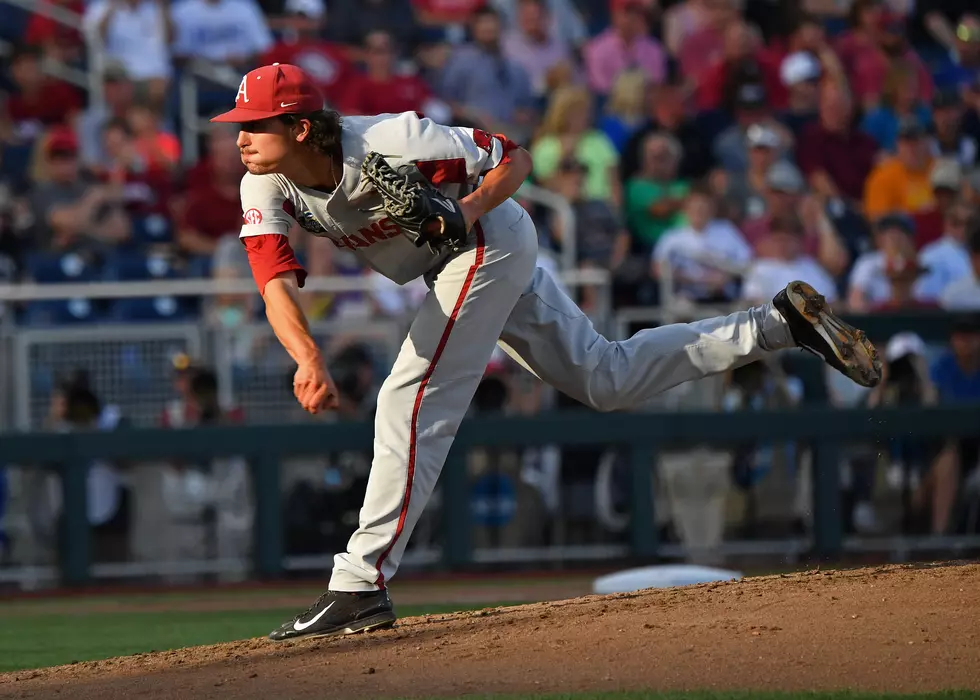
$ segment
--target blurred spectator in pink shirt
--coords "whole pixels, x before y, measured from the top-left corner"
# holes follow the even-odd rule
[[[896,60],[905,59],[919,76],[918,85],[919,98],[927,104],[931,99],[934,86],[931,75],[921,59],[908,43],[906,35],[906,21],[902,16],[868,7],[861,16],[865,21],[877,23],[862,26],[861,31],[839,45],[843,65],[856,98],[862,107],[869,108],[878,105],[889,69]]]
[[[518,0],[515,27],[506,31],[502,37],[502,47],[505,55],[523,67],[531,81],[532,89],[535,96],[542,97],[549,91],[549,75],[558,70],[572,71],[574,64],[569,45],[560,39],[556,34],[553,23],[544,0]]]
[[[619,74],[629,69],[637,69],[645,73],[653,84],[662,82],[665,76],[667,55],[660,43],[649,35],[649,23],[646,11],[646,5],[643,0],[612,0],[612,26],[593,39],[584,47],[584,56],[589,84],[594,91],[607,96]]]

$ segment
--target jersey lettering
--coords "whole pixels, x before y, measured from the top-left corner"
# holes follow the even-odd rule
[[[395,237],[401,233],[400,229],[396,223],[385,217],[379,221],[371,224],[370,227],[361,228],[358,233],[361,235],[368,246],[372,245],[377,242]]]
[[[354,248],[362,248],[369,247],[371,244],[359,237],[355,233],[346,237],[352,241]]]

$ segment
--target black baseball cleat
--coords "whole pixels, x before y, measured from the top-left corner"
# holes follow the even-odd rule
[[[383,629],[393,626],[396,617],[386,589],[374,592],[354,593],[327,591],[317,599],[311,607],[293,619],[285,623],[268,635],[270,640],[283,641],[304,638],[313,638]]]
[[[773,304],[787,322],[796,345],[822,358],[830,365],[861,386],[874,387],[881,381],[882,367],[877,351],[864,332],[851,326],[835,316],[824,297],[808,284],[801,281],[793,281],[773,298]]]

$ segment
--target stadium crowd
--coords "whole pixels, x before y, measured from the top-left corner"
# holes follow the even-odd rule
[[[442,122],[470,125],[510,136],[534,156],[532,181],[565,197],[574,206],[576,231],[565,231],[554,212],[525,201],[537,223],[544,260],[574,234],[578,266],[611,271],[614,307],[657,305],[667,287],[672,303],[765,302],[790,280],[804,278],[840,307],[876,314],[918,307],[980,312],[980,12],[966,0],[461,0],[99,0],[39,0],[39,6],[75,13],[82,31],[2,5],[0,32],[9,43],[0,88],[0,281],[75,281],[250,277],[238,236],[240,163],[234,128],[213,124],[200,137],[201,159],[187,158],[178,81],[195,59],[235,77],[264,62],[295,62],[317,79],[330,106],[347,115],[415,110]],[[933,352],[915,334],[900,334],[883,348],[890,375],[878,390],[858,395],[832,383],[830,397],[840,405],[980,400],[980,325],[972,315],[957,322],[949,347]],[[216,326],[235,329],[262,312],[257,294],[209,299],[32,302],[12,310],[19,324],[38,325],[203,317]],[[425,286],[399,288],[358,265],[352,251],[308,236],[296,226],[294,246],[312,275],[364,275],[375,281],[374,293],[304,294],[311,319],[398,317],[418,302]],[[978,462],[975,444],[894,445],[894,460],[920,463],[932,533],[948,531],[960,471]],[[745,408],[799,400],[792,382],[752,370],[731,378],[725,406]],[[55,77],[51,66],[89,67],[100,66],[100,100]],[[198,115],[205,118],[233,101],[234,90],[199,79]],[[854,527],[871,527],[861,508],[873,491],[859,454],[853,461]],[[168,406],[163,424],[194,424],[191,399]],[[529,390],[520,397],[529,413],[542,405]],[[579,299],[590,310],[598,298],[586,287]]]

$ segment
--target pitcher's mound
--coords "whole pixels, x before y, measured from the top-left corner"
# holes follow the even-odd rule
[[[255,640],[0,675],[0,697],[70,697],[74,700],[112,700],[223,697],[239,699],[432,697],[478,693],[637,689],[857,689],[901,692],[980,688],[980,564],[936,566],[897,566],[848,571],[825,571],[577,599],[403,620],[391,631],[353,637],[281,645]]]

